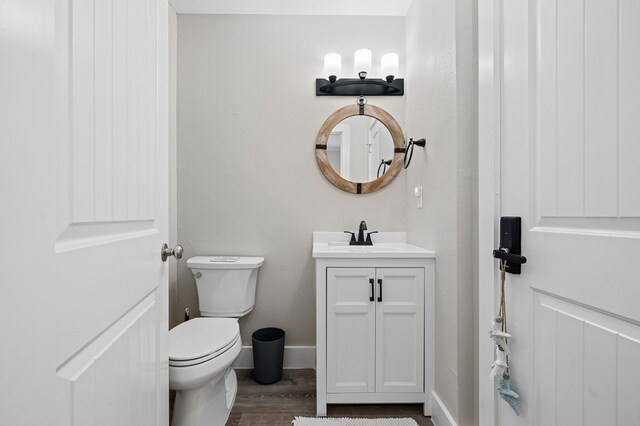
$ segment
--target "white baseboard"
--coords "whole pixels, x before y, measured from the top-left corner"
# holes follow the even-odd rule
[[[297,369],[310,368],[315,369],[316,350],[316,346],[285,346],[283,365],[283,368],[288,369]],[[234,364],[234,368],[245,369],[249,369],[253,368],[253,354],[251,346],[243,346],[239,355]]]
[[[437,394],[433,390],[432,395],[432,415],[431,420],[435,426],[457,426],[457,424],[453,417],[448,410]]]

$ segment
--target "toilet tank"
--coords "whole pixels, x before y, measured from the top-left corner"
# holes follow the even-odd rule
[[[206,256],[198,256],[188,259],[187,265],[191,270],[195,279],[198,293],[200,313],[205,317],[229,317],[238,318],[244,316],[252,310],[255,303],[256,286],[259,267],[265,262],[263,257]]]

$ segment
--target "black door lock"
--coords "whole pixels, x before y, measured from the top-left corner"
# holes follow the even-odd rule
[[[521,274],[521,265],[527,262],[527,258],[521,255],[521,217],[503,216],[500,220],[500,244],[499,248],[493,251],[493,257],[506,262],[506,272],[514,274]]]

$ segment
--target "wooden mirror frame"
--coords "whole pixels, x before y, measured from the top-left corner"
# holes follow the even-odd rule
[[[387,112],[381,108],[373,105],[366,104],[362,106],[354,104],[342,108],[333,113],[323,124],[316,139],[316,160],[323,174],[333,185],[344,191],[357,194],[363,194],[377,191],[390,183],[398,174],[402,168],[405,149],[404,135],[401,128],[395,119]],[[373,181],[360,183],[346,180],[335,171],[329,162],[327,151],[328,138],[337,124],[348,117],[363,115],[377,119],[388,129],[392,137],[394,146],[394,153],[392,164],[382,176]]]

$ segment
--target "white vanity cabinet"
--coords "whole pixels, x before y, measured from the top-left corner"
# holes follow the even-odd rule
[[[394,392],[423,392],[424,312],[424,268],[341,268],[327,267],[326,335],[327,357],[327,393]]]
[[[374,248],[361,246],[333,246],[323,242],[316,234],[335,234],[331,233],[314,233],[314,256],[316,260],[316,307],[317,327],[316,352],[317,392],[317,416],[325,416],[327,404],[353,403],[424,403],[424,414],[430,415],[430,399],[433,388],[434,338],[434,253],[405,243],[374,243]]]

